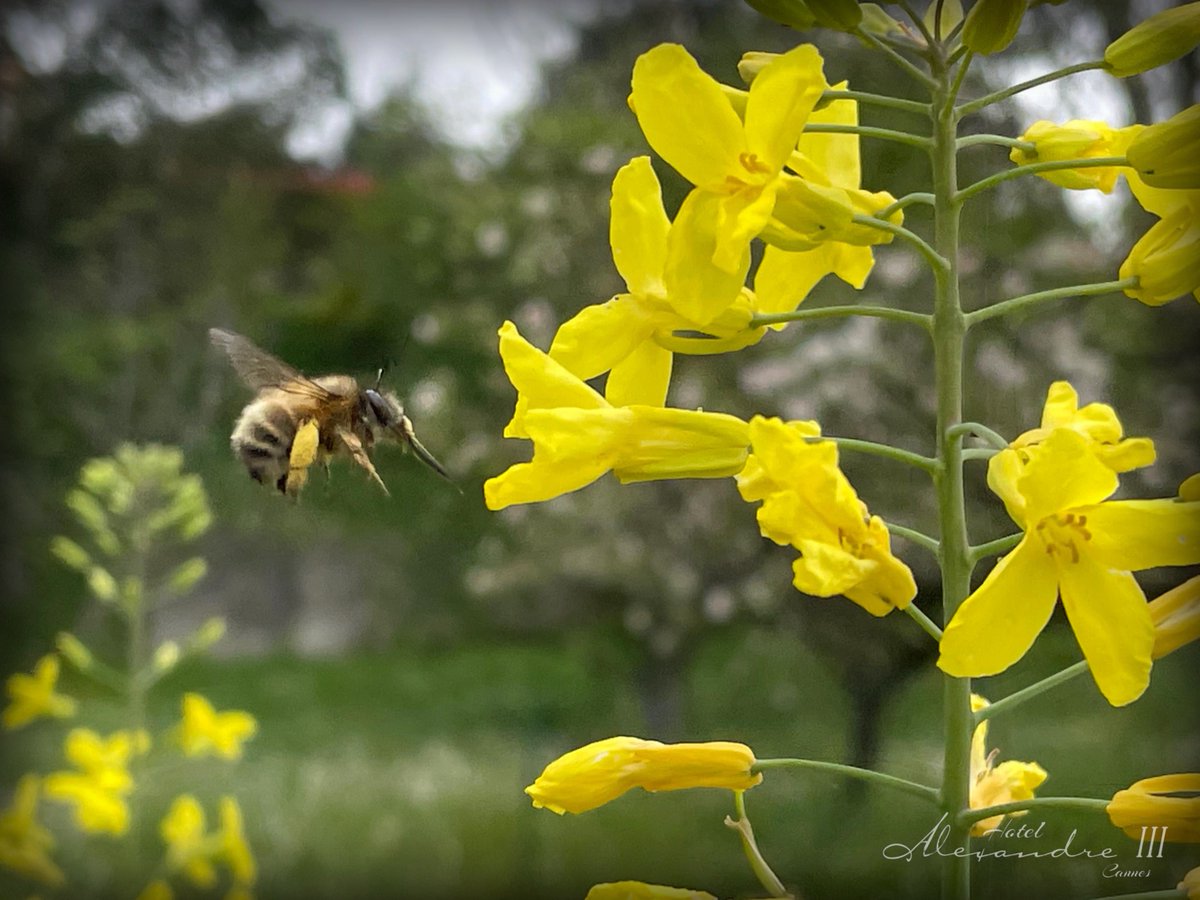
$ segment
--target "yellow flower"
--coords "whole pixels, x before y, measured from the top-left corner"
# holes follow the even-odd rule
[[[56,693],[55,688],[60,670],[59,659],[53,655],[45,655],[37,662],[31,675],[17,673],[10,676],[5,684],[10,703],[0,715],[0,719],[6,729],[17,729],[42,716],[61,718],[72,716],[76,710],[76,700]]]
[[[240,885],[249,885],[255,882],[257,870],[255,859],[245,837],[241,810],[235,798],[224,795],[220,800],[219,810],[221,825],[219,836],[220,855],[227,865],[234,880]]]
[[[907,566],[891,554],[889,532],[880,517],[871,516],[838,466],[838,449],[833,442],[807,440],[820,435],[816,422],[784,422],[774,418],[755,417],[750,424],[752,454],[737,479],[739,491],[746,502],[764,501],[756,515],[763,534],[780,545],[791,545],[802,554],[793,564],[795,587],[803,593],[823,597],[842,594],[877,617],[908,605],[916,593],[916,582]]]
[[[1017,457],[1022,464],[1027,463],[1036,446],[1043,441],[1057,428],[1070,428],[1087,439],[1089,451],[1114,472],[1121,473],[1152,464],[1156,456],[1153,441],[1148,438],[1125,438],[1122,424],[1111,406],[1095,402],[1079,407],[1078,394],[1067,381],[1060,381],[1050,384],[1039,427],[1025,432],[1011,442],[1010,447],[1018,451]]]
[[[119,836],[126,832],[129,822],[129,810],[125,798],[132,791],[133,781],[127,767],[132,756],[146,752],[149,746],[149,736],[144,732],[117,731],[106,739],[89,729],[73,729],[67,736],[63,747],[66,757],[78,769],[53,772],[45,777],[44,792],[46,797],[74,804],[76,824],[85,832],[108,833]]]
[[[212,842],[206,837],[206,816],[198,800],[189,793],[176,798],[160,824],[160,834],[167,847],[167,865],[173,871],[179,871],[196,887],[209,888],[216,882],[217,874],[212,861]]]
[[[1104,53],[1104,59],[1108,71],[1116,77],[1126,77],[1152,69],[1184,56],[1200,43],[1200,2],[1192,2],[1158,13],[1143,21],[1108,45]]]
[[[741,349],[760,340],[766,329],[748,327],[753,310],[752,295],[743,289],[735,302],[703,327],[677,312],[665,279],[668,237],[671,227],[663,206],[660,186],[647,156],[636,157],[618,171],[612,186],[610,237],[614,261],[626,284],[627,291],[602,304],[588,306],[558,329],[548,355],[584,381],[608,371],[605,396],[613,406],[641,405],[662,406],[666,397],[674,351],[710,353]],[[675,331],[706,332],[710,338],[675,337]]]
[[[161,879],[155,879],[147,884],[145,888],[140,892],[136,900],[173,900],[174,893],[169,883]]]
[[[1047,773],[1035,762],[1006,761],[993,766],[996,750],[988,754],[986,741],[989,722],[985,720],[976,727],[973,734],[970,765],[970,808],[979,809],[1033,798],[1036,790],[1047,777]],[[972,836],[982,836],[1002,823],[1004,815],[998,815],[973,823],[971,830]],[[972,711],[978,711],[990,704],[983,697],[973,694],[971,698]],[[1024,810],[1008,814],[1014,816],[1025,815]]]
[[[1138,698],[1148,684],[1155,633],[1145,596],[1131,573],[1151,567],[1200,563],[1200,504],[1170,500],[1105,501],[1117,488],[1117,474],[1092,453],[1088,439],[1072,428],[1055,428],[1026,465],[1014,460],[1017,450],[1003,449],[989,464],[989,482],[1025,533],[1017,547],[998,562],[979,588],[963,602],[944,632],[938,666],[955,677],[991,675],[1003,671],[1022,657],[1048,622],[1060,593],[1066,613],[1101,693],[1116,707]],[[1006,475],[993,478],[992,467]]]
[[[1091,120],[1072,120],[1060,125],[1041,119],[1029,127],[1019,139],[1036,145],[1032,152],[1015,146],[1010,153],[1010,160],[1019,165],[1040,162],[1049,162],[1122,156],[1143,126],[1137,125],[1116,129],[1101,121]],[[1064,169],[1038,173],[1043,178],[1062,187],[1077,190],[1097,189],[1105,193],[1111,192],[1123,167],[1115,165],[1100,167]]]
[[[1117,792],[1107,806],[1107,811],[1113,825],[1122,829],[1131,838],[1142,838],[1143,828],[1162,827],[1165,831],[1162,840],[1192,843],[1200,842],[1200,774],[1188,773],[1158,776],[1140,780],[1126,789]]]
[[[1161,217],[1136,243],[1118,272],[1121,279],[1137,276],[1139,284],[1124,290],[1125,294],[1151,306],[1161,305],[1190,292],[1200,301],[1200,190],[1177,190],[1149,187],[1136,174],[1130,174],[1128,179],[1132,193],[1144,209]]]
[[[208,834],[204,809],[193,795],[181,795],[173,803],[160,825],[160,833],[167,846],[167,864],[172,871],[180,871],[196,887],[209,888],[217,881],[216,862],[222,862],[228,869],[236,887],[243,888],[253,884],[256,878],[256,863],[245,837],[240,808],[233,797],[223,796],[220,801],[220,830]]]
[[[1200,155],[1196,152],[1200,142],[1200,104],[1194,104],[1164,122],[1146,127],[1129,146],[1126,154],[1130,165],[1135,169],[1140,179],[1148,186],[1165,189],[1200,189]]]
[[[749,440],[747,424],[729,415],[645,406],[613,407],[600,395],[556,361],[524,340],[510,321],[500,327],[500,350],[506,372],[519,393],[514,414],[503,435],[531,439],[535,445],[532,462],[516,464],[483,485],[487,507],[494,510],[516,503],[539,502],[582,488],[611,470],[621,482],[690,477],[723,477],[737,473],[745,462]]]
[[[743,790],[758,784],[763,777],[750,771],[756,759],[749,747],[739,743],[719,742],[667,744],[630,737],[614,737],[592,743],[572,751],[550,763],[534,783],[525,789],[536,808],[546,808],[556,813],[581,813],[601,806],[636,786],[651,792],[701,787]]]
[[[254,735],[257,729],[256,719],[247,712],[235,710],[218,713],[207,699],[196,693],[186,693],[182,700],[182,719],[179,729],[179,738],[185,754],[189,756],[202,756],[210,753],[228,760],[240,759],[243,743]]]
[[[1200,637],[1200,576],[1196,576],[1171,589],[1149,603],[1149,610],[1155,630],[1155,640],[1152,652],[1153,659],[1161,658]]]
[[[637,881],[622,881],[624,882],[596,884],[588,891],[585,900],[717,900],[714,896],[706,892],[645,883]]]
[[[680,207],[668,243],[665,277],[669,286],[677,276],[704,289],[698,294],[670,292],[678,313],[703,326],[734,302],[742,288],[749,265],[749,241],[761,232],[772,212],[784,165],[796,146],[805,123],[825,87],[821,57],[812,45],[798,46],[761,69],[750,86],[743,120],[728,100],[720,85],[702,70],[683,46],[663,43],[640,55],[633,69],[631,103],[649,145],[695,187]]]
[[[0,814],[0,866],[51,886],[64,884],[65,877],[49,856],[54,844],[53,835],[37,821],[39,779],[32,773],[21,778],[17,785],[12,805]]]

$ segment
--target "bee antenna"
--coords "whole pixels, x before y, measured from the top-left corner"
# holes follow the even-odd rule
[[[381,383],[385,372],[388,366],[384,365],[377,370],[377,376],[374,388],[377,392],[380,389]]]

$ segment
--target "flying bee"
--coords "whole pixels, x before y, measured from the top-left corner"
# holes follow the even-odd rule
[[[374,387],[362,389],[353,377],[345,375],[306,376],[236,333],[214,328],[208,332],[213,345],[224,352],[243,381],[258,394],[242,411],[231,434],[231,448],[256,482],[273,486],[288,496],[297,495],[307,479],[307,469],[316,461],[326,466],[334,456],[347,455],[388,493],[367,452],[376,442],[394,441],[449,481],[446,470],[415,437],[413,426],[395,394],[380,391],[381,371]]]

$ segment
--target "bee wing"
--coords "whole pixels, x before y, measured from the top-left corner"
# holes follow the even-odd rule
[[[281,386],[294,380],[306,380],[300,372],[262,349],[242,335],[212,327],[209,331],[210,342],[227,355],[236,372],[248,386],[255,390]]]
[[[383,490],[385,494],[390,496],[388,489],[378,474],[360,439],[349,430],[340,427],[335,431],[355,462],[367,471]]]

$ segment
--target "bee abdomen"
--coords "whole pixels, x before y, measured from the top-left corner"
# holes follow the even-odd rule
[[[245,407],[235,425],[231,438],[231,448],[256,482],[274,486],[283,492],[289,465],[289,458],[297,427],[287,409],[280,403],[269,398],[260,398]]]

